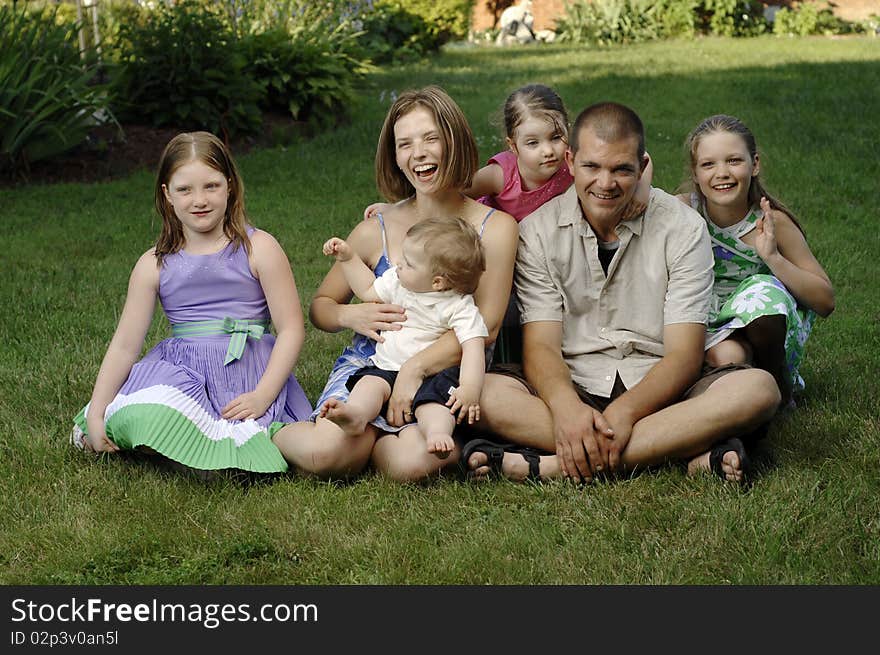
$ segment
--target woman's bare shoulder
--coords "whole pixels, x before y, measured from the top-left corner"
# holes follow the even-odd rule
[[[490,240],[496,238],[511,238],[516,239],[518,235],[518,226],[515,219],[507,213],[500,210],[495,210],[480,203],[472,201],[473,206],[468,208],[466,217],[478,231],[482,231],[484,238],[488,236]]]

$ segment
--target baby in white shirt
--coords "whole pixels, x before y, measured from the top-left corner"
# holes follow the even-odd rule
[[[377,343],[372,365],[361,369],[349,378],[347,385],[351,392],[347,403],[332,397],[321,408],[320,416],[332,421],[350,435],[362,434],[367,423],[378,416],[389,399],[398,371],[408,359],[432,344],[451,328],[462,346],[461,364],[426,378],[413,399],[412,412],[427,443],[428,451],[445,459],[454,448],[452,433],[456,424],[466,419],[469,424],[479,420],[479,400],[485,372],[485,340],[489,333],[472,297],[485,267],[485,257],[480,239],[473,227],[460,218],[435,218],[423,220],[410,228],[402,245],[403,259],[378,279],[347,242],[334,236],[323,245],[323,253],[336,258],[351,289],[362,301],[399,304],[405,308],[407,319],[399,330],[383,332],[384,342]]]

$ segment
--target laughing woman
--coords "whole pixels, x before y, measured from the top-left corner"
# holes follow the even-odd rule
[[[434,86],[402,93],[389,110],[380,134],[375,163],[377,184],[381,195],[394,204],[384,213],[358,224],[347,240],[378,277],[401,258],[401,246],[408,228],[426,218],[457,215],[472,225],[481,237],[487,265],[474,297],[489,332],[488,344],[493,344],[509,299],[518,235],[516,221],[508,214],[490,209],[464,195],[479,164],[475,139],[460,108],[441,88]],[[458,461],[459,446],[446,459],[429,452],[411,413],[411,401],[424,378],[459,363],[462,349],[452,330],[434,344],[403,364],[393,388],[386,413],[368,426],[362,435],[348,436],[336,424],[313,413],[311,420],[290,424],[275,434],[274,441],[288,462],[301,472],[322,477],[349,477],[362,471],[371,460],[378,471],[400,481],[425,478]],[[367,364],[383,331],[399,329],[406,317],[401,306],[376,303],[349,304],[353,294],[337,262],[327,274],[316,293],[309,309],[313,325],[329,333],[352,328],[355,338],[336,361],[325,388],[315,406],[319,408],[331,397],[347,401],[346,381],[350,375]]]

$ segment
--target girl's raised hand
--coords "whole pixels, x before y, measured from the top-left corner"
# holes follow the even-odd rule
[[[778,246],[775,231],[775,223],[778,214],[776,210],[772,209],[767,199],[762,197],[760,203],[761,208],[763,212],[763,217],[756,222],[756,232],[755,249],[758,254],[765,262],[777,255],[778,251]]]
[[[323,254],[327,256],[333,256],[336,260],[341,262],[348,261],[352,256],[352,250],[348,243],[342,239],[337,237],[333,237],[323,244]]]
[[[370,302],[345,305],[340,307],[340,324],[380,343],[384,340],[379,331],[398,330],[402,328],[401,323],[407,319],[404,308],[396,304],[375,303]]]
[[[263,415],[267,410],[272,401],[264,398],[255,391],[243,393],[228,403],[222,410],[222,418],[229,420],[237,420],[256,419]]]

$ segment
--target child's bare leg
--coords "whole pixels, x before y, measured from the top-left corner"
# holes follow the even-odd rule
[[[448,458],[455,446],[452,434],[455,427],[455,418],[445,406],[438,403],[426,403],[416,407],[415,414],[419,428],[425,437],[429,452],[442,459]]]
[[[748,342],[739,339],[734,332],[732,336],[717,344],[706,351],[706,361],[709,365],[714,367],[721,366],[728,364],[746,364],[751,362],[752,354],[752,350]]]
[[[387,381],[376,376],[368,375],[358,380],[351,392],[347,403],[335,398],[328,399],[321,408],[321,416],[329,420],[342,429],[347,436],[352,436],[363,433],[368,422],[376,418],[379,414],[383,405],[391,395],[391,388]]]
[[[424,435],[418,425],[408,425],[396,434],[387,434],[380,437],[371,450],[371,460],[378,472],[391,479],[402,482],[411,482],[420,481],[435,477],[445,469],[453,466],[458,462],[459,448],[454,449],[450,456],[445,459],[438,458],[435,454],[427,452]]]
[[[787,405],[791,398],[792,390],[786,365],[785,348],[785,340],[787,328],[787,323],[785,315],[771,315],[758,318],[742,329],[754,352],[754,365],[771,373],[776,381],[781,394],[781,407]]]

